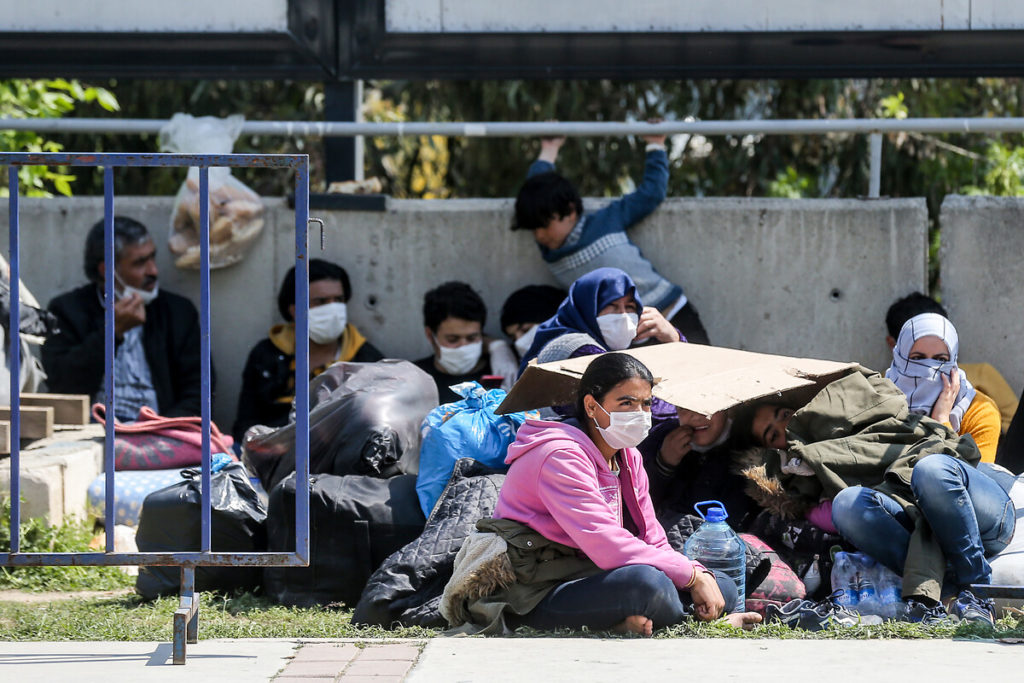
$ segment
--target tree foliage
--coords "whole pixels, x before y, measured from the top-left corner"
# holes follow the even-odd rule
[[[49,80],[14,80],[0,81],[0,117],[17,119],[58,118],[73,113],[80,104],[97,106],[107,112],[117,111],[120,107],[116,98],[108,89],[82,85],[78,80],[53,79]],[[72,184],[76,177],[65,168],[34,166],[18,168],[18,180],[22,193],[28,196],[52,196],[53,192],[68,196],[72,195]],[[0,129],[0,152],[59,152],[64,149],[61,144],[32,131],[18,131]],[[9,196],[6,184],[0,190],[0,196]]]

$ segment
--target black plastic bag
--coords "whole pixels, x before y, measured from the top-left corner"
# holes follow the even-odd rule
[[[418,473],[421,423],[428,412],[439,404],[436,385],[429,375],[407,361],[386,360],[375,363],[337,363],[310,382],[310,474],[359,474],[383,477]],[[260,478],[265,488],[270,491],[290,473],[295,471],[295,425],[293,412],[292,423],[273,431],[247,436],[243,446],[243,459]]]
[[[305,606],[343,602],[348,605],[355,605],[369,576],[388,556],[421,534],[425,522],[415,490],[416,476],[410,474],[384,479],[361,475],[315,475],[310,477],[310,565],[306,568],[267,567],[264,571],[264,589],[271,598],[284,605]],[[268,527],[269,547],[276,551],[290,551],[295,549],[295,507],[296,481],[294,473],[281,482],[270,494]]]
[[[250,481],[246,469],[239,463],[232,463],[211,475],[211,549],[217,552],[257,552],[265,549],[267,508]],[[136,540],[140,552],[170,552],[199,551],[201,542],[201,477],[198,468],[183,471],[184,480],[148,495],[143,503]],[[197,590],[230,590],[238,588],[251,589],[260,583],[259,567],[196,567],[195,578]],[[180,568],[175,566],[141,567],[136,583],[136,591],[146,599],[178,593],[180,584]]]

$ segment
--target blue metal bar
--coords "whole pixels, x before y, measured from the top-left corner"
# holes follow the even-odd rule
[[[115,436],[115,404],[114,371],[116,341],[115,312],[116,300],[114,282],[117,267],[115,250],[114,229],[114,187],[113,166],[107,165],[104,169],[104,251],[105,351],[104,355],[105,371],[105,440],[104,461],[105,483],[105,525],[106,553],[114,553],[116,500],[115,491],[115,460],[114,456]]]
[[[143,552],[108,554],[103,552],[37,553],[0,553],[0,566],[105,566],[148,565],[161,566],[189,564],[207,566],[306,566],[307,561],[290,551],[241,553],[233,552],[219,552],[205,553],[197,551],[185,551],[181,552]]]
[[[274,168],[297,168],[305,155],[220,154],[168,154],[164,153],[142,154],[126,154],[104,153],[85,154],[79,153],[20,153],[13,152],[0,154],[0,164],[14,166],[54,165],[71,166],[100,166],[170,167],[195,166]]]
[[[308,247],[308,214],[309,208],[308,185],[308,157],[295,170],[295,220],[296,278],[295,305],[296,337],[295,403],[296,407],[296,535],[296,554],[308,562],[310,545],[309,530],[309,381],[308,292],[309,288]]]
[[[11,443],[10,464],[10,547],[12,552],[17,553],[20,549],[20,304],[19,201],[19,186],[18,169],[12,166],[9,170],[9,238],[10,274],[9,347],[10,365],[10,439]]]
[[[201,478],[201,552],[211,552],[211,456],[210,452],[211,392],[210,369],[210,273],[209,250],[210,229],[209,220],[209,167],[201,166],[199,171],[200,245],[201,262],[200,267],[201,284],[200,301],[201,351],[201,414],[202,432],[201,437],[202,455]]]

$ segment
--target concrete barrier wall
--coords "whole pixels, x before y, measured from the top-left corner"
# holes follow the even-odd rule
[[[941,241],[940,255],[942,301],[959,332],[961,360],[992,363],[1003,375],[1018,395],[1024,387],[1024,355],[1021,351],[1024,334],[1024,199],[1015,198],[951,196],[945,198],[940,211]]]
[[[881,370],[888,364],[883,314],[892,299],[926,285],[927,215],[924,199],[873,200],[671,199],[631,234],[659,271],[685,287],[716,344],[759,351],[842,360],[854,359]],[[482,295],[490,311],[486,330],[499,335],[498,314],[505,295],[524,284],[552,282],[529,233],[510,232],[511,200],[390,201],[384,213],[311,211],[327,223],[327,245],[322,257],[340,262],[350,273],[354,291],[349,317],[386,355],[415,359],[429,353],[421,318],[422,295],[428,289],[452,278],[470,282]],[[250,349],[279,318],[275,296],[283,275],[293,263],[293,213],[279,200],[270,200],[265,231],[243,263],[212,273],[214,356],[219,378],[214,417],[225,430],[232,426],[243,364]],[[22,279],[42,302],[85,281],[81,263],[85,232],[102,214],[102,198],[23,200],[21,207]],[[145,222],[158,238],[161,286],[198,301],[199,273],[175,269],[163,245],[172,199],[123,197],[117,200],[116,211]],[[318,233],[312,234],[310,255],[320,257]],[[7,225],[5,201],[0,218]],[[587,201],[589,210],[601,203]]]

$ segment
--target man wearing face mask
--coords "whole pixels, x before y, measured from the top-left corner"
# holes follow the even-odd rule
[[[500,319],[502,329],[513,343],[518,358],[522,357],[529,349],[532,344],[538,326],[555,315],[561,303],[565,300],[567,292],[562,289],[548,285],[530,285],[521,288],[512,293],[503,304]]]
[[[260,341],[250,352],[244,371],[233,435],[240,443],[247,429],[256,424],[278,427],[288,423],[295,386],[295,269],[291,268],[285,276],[278,294],[278,309],[286,322],[272,327],[267,338]],[[321,373],[334,362],[375,362],[383,358],[383,354],[369,342],[348,319],[347,303],[351,296],[351,284],[347,272],[336,264],[320,259],[311,259],[309,263],[309,363],[311,378]]]
[[[122,422],[136,421],[140,407],[147,406],[163,416],[195,416],[201,413],[200,329],[196,307],[185,298],[160,289],[155,259],[156,247],[145,226],[131,218],[116,216],[114,220],[115,282],[114,314],[116,351],[114,369],[115,417]],[[58,320],[60,332],[49,338],[42,348],[42,359],[50,390],[57,393],[88,394],[95,402],[104,402],[105,300],[104,224],[100,219],[89,231],[85,243],[84,269],[90,283],[55,298],[48,307]]]
[[[466,283],[449,281],[426,293],[423,306],[425,335],[433,351],[432,355],[413,362],[434,379],[439,393],[439,403],[444,404],[462,399],[448,387],[467,381],[480,381],[485,375],[500,374],[506,381],[505,387],[509,386],[515,372],[514,354],[505,342],[486,338],[482,332],[486,319],[486,307],[479,295]],[[500,352],[501,364],[495,363],[496,352]]]

